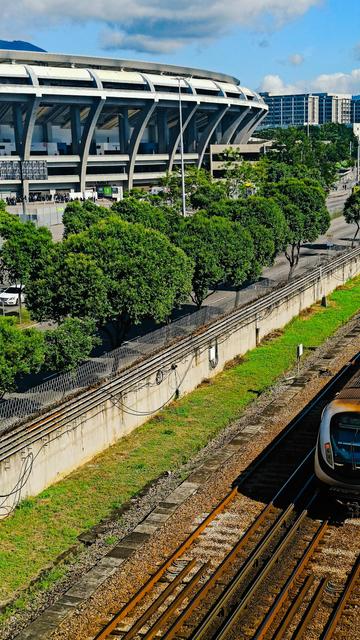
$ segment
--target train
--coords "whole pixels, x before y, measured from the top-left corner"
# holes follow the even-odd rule
[[[315,474],[321,486],[326,487],[341,501],[353,501],[360,504],[360,371],[359,369],[330,403],[325,408],[322,414],[315,453]]]

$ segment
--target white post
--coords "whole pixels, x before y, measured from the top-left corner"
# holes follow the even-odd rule
[[[180,142],[181,164],[181,174],[182,196],[182,213],[184,217],[186,214],[186,203],[185,180],[184,157],[184,150],[183,127],[182,103],[181,90],[181,79],[182,78],[178,77],[179,95],[179,115],[180,137]]]

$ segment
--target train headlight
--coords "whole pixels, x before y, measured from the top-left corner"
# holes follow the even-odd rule
[[[331,444],[330,442],[326,442],[324,445],[325,455],[326,462],[333,468],[334,468],[334,461],[332,449]]]

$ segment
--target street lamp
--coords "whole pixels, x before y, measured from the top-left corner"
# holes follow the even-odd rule
[[[180,143],[181,165],[181,178],[182,200],[182,213],[184,217],[186,214],[186,203],[185,180],[184,157],[184,150],[183,127],[182,100],[181,91],[181,82],[184,78],[177,77],[178,82],[179,96],[179,115],[180,137]]]

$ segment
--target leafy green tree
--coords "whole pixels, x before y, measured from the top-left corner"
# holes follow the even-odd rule
[[[344,211],[344,216],[347,223],[356,225],[356,231],[354,235],[353,242],[354,242],[358,235],[360,227],[360,191],[356,191],[350,195],[345,204]]]
[[[190,200],[191,208],[195,210],[203,209],[206,210],[214,203],[221,201],[226,195],[226,185],[222,182],[211,181],[209,180],[208,184],[204,181],[191,195]]]
[[[76,234],[86,230],[92,225],[97,223],[102,219],[110,217],[112,215],[111,210],[105,207],[99,206],[91,201],[80,202],[78,201],[73,201],[67,205],[63,215],[64,233],[64,237],[67,237],[72,234]]]
[[[69,249],[69,241],[65,241],[56,245],[51,259],[27,286],[27,305],[32,314],[33,318],[39,321],[50,319],[61,322],[69,316],[93,319],[100,325],[108,318],[110,306],[108,298],[108,289],[107,282],[102,269],[98,266],[92,256],[81,253],[72,253]]]
[[[284,164],[291,168],[293,177],[302,179],[307,176],[301,174],[305,168],[312,173],[315,178],[321,182],[323,187],[330,189],[336,180],[338,166],[350,166],[354,164],[356,146],[356,139],[352,130],[345,125],[329,123],[319,126],[311,126],[308,132],[306,127],[290,127],[286,129],[267,129],[257,132],[261,137],[274,140],[274,147],[267,152],[266,161],[272,165]],[[283,174],[284,178],[290,175]],[[272,179],[271,174],[268,179]]]
[[[44,361],[44,339],[42,333],[35,329],[28,329],[22,330],[17,326],[14,318],[8,318],[0,317],[0,396],[14,389],[16,380],[23,375],[38,372]]]
[[[257,193],[266,179],[265,165],[261,162],[254,163],[243,160],[240,153],[235,149],[229,148],[224,153],[224,184],[227,196],[236,199],[246,197],[251,194]]]
[[[249,279],[254,280],[258,278],[261,274],[262,270],[265,266],[272,266],[276,252],[274,235],[270,229],[254,220],[246,224],[246,230],[249,232],[253,242],[254,249],[254,253],[249,274]]]
[[[26,286],[44,265],[48,263],[51,254],[53,249],[53,243],[51,234],[49,230],[43,227],[37,228],[33,223],[29,222],[22,223],[16,217],[9,214],[5,214],[0,216],[0,234],[3,239],[3,243],[0,249],[0,269],[2,281],[6,278],[10,283],[22,286]]]
[[[301,180],[306,179],[316,180],[324,188],[327,186],[323,179],[322,175],[319,169],[315,167],[308,167],[307,165],[299,163],[297,164],[289,164],[279,161],[276,155],[274,155],[271,161],[267,154],[261,161],[264,165],[266,173],[266,180],[263,185],[264,186],[270,182],[276,183],[286,178],[296,178]]]
[[[268,195],[275,198],[282,208],[288,227],[287,243],[288,247],[285,254],[290,266],[289,278],[291,276],[299,261],[301,245],[305,242],[313,242],[320,235],[325,233],[329,227],[330,223],[330,217],[326,206],[325,197],[325,193],[315,181],[303,180],[299,180],[292,178],[282,180],[276,184],[270,184],[267,189]]]
[[[89,319],[66,318],[63,323],[53,330],[48,330],[44,333],[45,349],[45,361],[44,366],[49,370],[59,372],[68,371],[72,371],[89,357],[93,349],[100,341],[96,335],[96,326],[94,321]]]
[[[199,213],[185,219],[180,228],[177,239],[177,243],[194,262],[195,268],[192,283],[192,299],[200,309],[204,300],[213,293],[216,287],[221,283],[228,283],[239,286],[245,281],[251,269],[254,252],[253,242],[249,233],[241,225],[219,217],[207,217]]]
[[[201,208],[206,208],[210,202],[214,201],[226,196],[226,190],[225,186],[211,178],[211,174],[206,170],[195,167],[187,167],[185,173],[186,210],[195,210]],[[164,189],[162,196],[163,200],[172,207],[180,214],[182,210],[182,190],[181,173],[178,171],[174,171],[164,178],[162,182]]]
[[[215,215],[225,217],[234,222],[238,222],[249,231],[254,243],[254,256],[256,263],[253,273],[253,277],[261,272],[261,267],[271,265],[275,257],[279,252],[284,250],[287,236],[287,224],[281,208],[274,198],[268,198],[257,196],[251,196],[247,198],[235,199],[227,198],[217,203],[213,203],[209,211],[209,215]]]
[[[145,229],[142,225],[125,222],[116,215],[91,226],[87,231],[72,235],[64,241],[59,249],[54,269],[45,268],[29,288],[29,304],[35,317],[45,316],[49,318],[64,318],[69,315],[85,318],[93,318],[100,327],[112,322],[116,329],[116,344],[120,342],[131,325],[140,323],[144,318],[150,318],[158,322],[166,321],[173,309],[187,299],[191,289],[192,263],[179,248],[175,247],[163,234],[150,229]],[[54,271],[60,274],[54,278]]]
[[[117,214],[124,220],[133,223],[141,223],[144,227],[157,230],[167,235],[173,224],[178,216],[176,212],[165,206],[154,206],[148,202],[132,197],[128,197],[112,206],[112,215]]]

